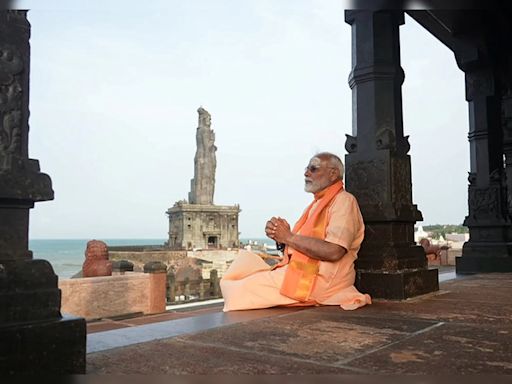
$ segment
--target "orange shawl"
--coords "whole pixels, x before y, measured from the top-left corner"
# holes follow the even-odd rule
[[[285,249],[283,262],[279,266],[286,264],[290,259],[288,266],[280,292],[283,295],[302,302],[308,301],[316,280],[320,261],[309,257],[299,251],[287,246]],[[343,188],[343,182],[339,181],[315,194],[315,200],[310,204],[294,226],[292,233],[296,234],[300,231],[300,235],[322,239],[324,239],[327,225],[327,208],[334,198]],[[308,218],[310,210],[318,200],[318,205],[312,215]]]

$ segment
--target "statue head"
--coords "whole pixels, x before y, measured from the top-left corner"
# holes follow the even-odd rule
[[[199,115],[199,127],[207,127],[209,128],[211,124],[211,116],[207,110],[205,110],[202,106],[200,107],[199,107],[197,111]]]

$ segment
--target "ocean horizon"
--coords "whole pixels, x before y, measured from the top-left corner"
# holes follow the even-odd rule
[[[85,259],[85,251],[87,242],[92,239],[29,239],[29,248],[33,253],[33,259],[44,259],[50,262],[56,274],[62,279],[70,278],[81,270],[82,265]],[[163,245],[167,239],[159,238],[152,238],[122,239],[119,238],[115,239],[96,239],[103,241],[110,246],[137,245]],[[266,238],[240,238],[241,242],[248,244],[249,240],[258,242],[260,244],[274,244],[273,240]]]

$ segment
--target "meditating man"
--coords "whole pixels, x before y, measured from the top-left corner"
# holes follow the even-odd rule
[[[221,280],[220,285],[225,302],[224,311],[266,308],[276,306],[321,305],[339,305],[344,309],[351,310],[371,303],[370,295],[359,293],[354,286],[355,278],[354,262],[364,236],[364,225],[356,199],[343,189],[343,164],[337,155],[325,152],[314,155],[305,170],[305,191],[314,194],[314,201],[308,206],[292,230],[286,220],[273,216],[266,224],[265,230],[268,237],[285,246],[282,260],[272,268],[258,255],[241,249],[239,254]]]

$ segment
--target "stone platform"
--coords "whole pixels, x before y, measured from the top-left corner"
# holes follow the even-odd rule
[[[87,373],[95,374],[355,374],[512,374],[512,274],[483,274],[459,277],[441,282],[439,293],[400,302],[378,301],[371,305],[354,311],[344,311],[336,307],[294,308],[278,308],[263,310],[222,313],[220,304],[184,312],[169,312],[163,315],[109,321],[119,329],[109,330],[106,322],[89,324]],[[113,348],[109,341],[124,340],[125,346]]]

